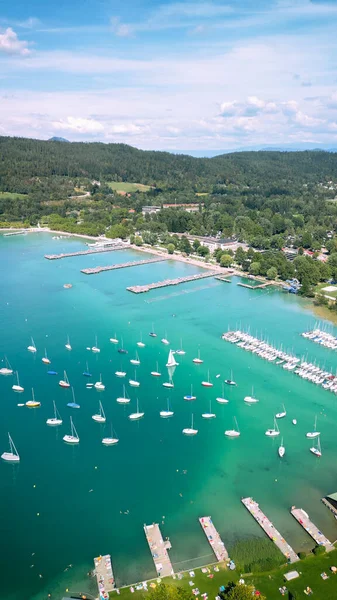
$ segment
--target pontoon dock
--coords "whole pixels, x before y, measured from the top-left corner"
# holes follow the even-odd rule
[[[130,267],[139,266],[154,263],[161,262],[167,259],[158,257],[157,257],[158,258],[146,259],[148,260],[133,261],[125,263],[121,263],[113,265],[103,266],[99,266],[91,268],[86,268],[81,270],[81,272],[88,275],[102,273],[100,272],[116,270]]]
[[[206,516],[204,517],[200,517],[199,520],[200,524],[203,529],[211,547],[216,557],[219,562],[228,560],[229,556],[224,544],[219,534],[214,525],[210,516]]]
[[[112,568],[111,559],[111,555],[105,555],[94,558],[95,569],[95,573],[97,581],[99,597],[103,599],[107,596],[103,595],[112,591],[116,588]]]
[[[158,576],[164,577],[169,576],[174,574],[173,568],[168,553],[168,549],[172,548],[169,540],[164,541],[158,524],[154,524],[150,525],[144,525],[144,530],[149,546]]]
[[[205,278],[213,277],[218,274],[218,271],[206,271],[204,272],[189,276],[176,278],[177,279],[168,279],[161,281],[152,283],[145,285],[131,286],[126,288],[127,290],[137,294],[140,293],[144,293],[152,290],[169,286],[173,286],[188,282],[195,281]]]
[[[328,552],[334,549],[333,545],[315,525],[311,522],[308,514],[304,510],[300,508],[292,507],[291,512],[292,515],[314,540],[318,545],[325,546],[327,552]]]

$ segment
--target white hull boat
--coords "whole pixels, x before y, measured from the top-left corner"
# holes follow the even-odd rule
[[[198,430],[193,427],[193,413],[192,416],[192,423],[190,428],[186,428],[182,430],[182,433],[185,435],[189,436],[193,436],[198,434]]]
[[[4,452],[1,456],[2,459],[7,462],[13,462],[17,463],[20,461],[20,457],[15,446],[13,441],[9,433],[8,434],[10,450],[9,452]]]
[[[71,429],[71,435],[66,434],[63,438],[64,441],[69,444],[77,444],[80,442],[80,438],[79,438],[75,427],[72,420],[72,417],[70,417]]]

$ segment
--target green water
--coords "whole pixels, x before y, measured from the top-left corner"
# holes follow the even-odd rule
[[[197,518],[210,513],[227,546],[237,539],[263,533],[240,503],[241,496],[252,495],[296,550],[312,546],[311,541],[289,513],[291,504],[302,506],[333,541],[337,536],[336,521],[320,501],[322,495],[336,491],[336,440],[337,397],[220,339],[222,331],[240,326],[268,337],[270,341],[334,369],[337,355],[298,336],[316,320],[307,305],[292,296],[271,290],[251,290],[209,279],[136,296],[124,290],[128,286],[198,272],[195,267],[173,261],[89,276],[80,273],[81,268],[136,260],[138,253],[127,251],[53,261],[44,260],[43,254],[83,249],[82,240],[53,240],[48,233],[24,237],[0,238],[1,324],[0,355],[7,355],[13,367],[18,370],[25,392],[19,396],[12,391],[13,377],[0,377],[1,402],[0,451],[7,450],[7,430],[11,433],[22,459],[19,465],[0,464],[1,587],[1,598],[43,600],[50,591],[56,599],[66,590],[95,590],[94,582],[86,577],[94,556],[110,552],[119,586],[155,575],[142,524],[158,521],[172,542],[171,558],[176,567],[185,568],[214,560]],[[115,400],[122,392],[122,382],[113,375],[122,365],[132,378],[135,369],[128,362],[137,348],[142,362],[136,373],[141,385],[139,389],[127,387],[132,400],[129,406],[118,405]],[[186,356],[179,357],[172,391],[162,387],[168,350],[159,340],[166,335],[175,349],[182,338]],[[279,423],[287,453],[282,462],[277,455],[278,440],[267,439],[264,434],[284,401],[289,416]],[[47,375],[48,367],[41,362],[45,346],[54,368],[61,376],[65,368],[81,410],[67,408],[72,393],[57,386],[59,378]],[[311,429],[317,413],[323,454],[320,461],[311,454],[305,432]],[[101,373],[106,391],[86,390],[83,374],[87,360],[95,382]],[[221,380],[229,377],[231,368],[239,387],[224,389],[231,403],[219,406],[214,399],[222,393]],[[67,446],[61,439],[68,431],[71,413],[81,441],[78,447]],[[56,429],[46,427],[45,420],[52,415],[52,401],[55,400],[64,424]],[[115,447],[102,447],[101,438],[109,434],[111,420],[121,442]],[[96,412],[101,398],[107,417],[107,425],[96,424],[90,417]],[[34,411],[16,405],[31,398],[31,386],[42,406]],[[232,427],[236,415],[242,435],[237,439],[224,438],[223,431]],[[130,353],[124,358],[108,340],[116,333]],[[199,434],[193,438],[182,436],[182,428],[190,426],[192,409]],[[135,410],[137,396],[145,417],[141,422],[130,422],[126,416]],[[158,418],[169,396],[175,415],[170,421]],[[242,398],[251,392],[252,384],[260,403],[254,406],[245,405]],[[210,422],[201,419],[201,413],[209,410],[209,398],[218,417]],[[204,389],[200,384],[209,369],[214,388]],[[189,393],[191,384],[198,399],[193,403],[184,402],[183,395]],[[32,335],[39,350],[35,356],[26,351]],[[158,361],[163,378],[153,379],[149,374]],[[94,344],[96,334],[101,352],[95,355],[85,349]],[[192,362],[199,348],[205,363],[196,367]],[[63,348],[69,333],[72,353]],[[135,346],[142,332],[145,349]],[[159,337],[149,338],[153,322]],[[72,290],[62,288],[67,281],[73,284]],[[290,422],[295,416],[299,424],[295,427]]]

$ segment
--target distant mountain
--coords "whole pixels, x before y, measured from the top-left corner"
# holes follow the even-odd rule
[[[48,141],[64,142],[71,143],[67,139],[60,137],[55,136],[47,140]]]

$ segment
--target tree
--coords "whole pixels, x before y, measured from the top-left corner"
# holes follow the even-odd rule
[[[313,241],[311,233],[307,231],[305,231],[302,236],[302,244],[303,248],[311,248],[312,246]]]
[[[185,253],[187,254],[191,254],[192,250],[192,247],[187,237],[186,236],[182,236],[180,240],[179,247],[180,251]]]
[[[206,246],[202,246],[200,245],[197,252],[198,254],[199,255],[205,257],[209,255],[209,248]]]
[[[197,251],[200,246],[201,245],[199,240],[197,239],[194,240],[192,245],[194,250]]]
[[[220,259],[220,263],[221,267],[230,267],[232,263],[233,259],[230,255],[225,253],[224,255],[223,253]]]
[[[236,251],[235,254],[235,260],[238,264],[242,265],[243,262],[246,258],[246,253],[241,246],[239,246]]]
[[[275,280],[277,277],[277,273],[278,275],[277,269],[274,267],[270,267],[267,271],[267,278],[271,280]]]
[[[333,279],[333,280],[337,280],[337,252],[333,252],[329,257],[328,260],[328,264],[331,270],[331,275]]]
[[[142,243],[142,238],[139,236],[135,236],[134,238],[134,242],[136,246],[141,246],[143,242]]]
[[[255,589],[253,585],[237,584],[230,583],[227,587],[225,591],[221,593],[222,598],[229,600],[252,600],[255,592]],[[259,600],[265,600],[265,597],[261,595],[258,596]]]
[[[258,262],[252,262],[249,267],[249,272],[253,275],[259,275],[260,273],[260,263]]]
[[[312,286],[310,285],[310,281],[308,277],[306,276],[305,275],[302,279],[302,284],[299,292],[300,294],[301,295],[307,297],[313,297],[314,294],[312,290]]]
[[[170,243],[169,243],[167,247],[168,253],[172,255],[174,252],[175,248],[174,244]]]
[[[148,595],[149,600],[192,600],[194,597],[190,591],[183,588],[163,583],[160,583],[156,588],[152,589]]]

